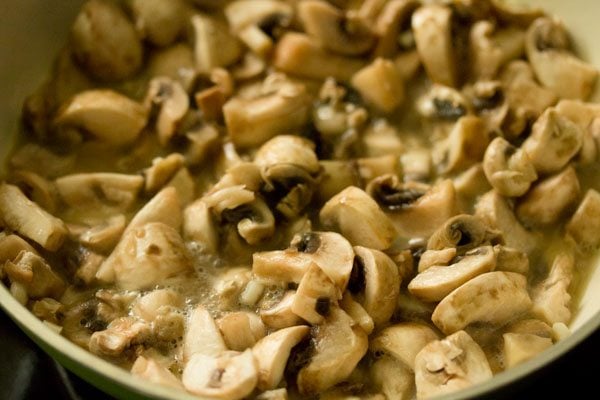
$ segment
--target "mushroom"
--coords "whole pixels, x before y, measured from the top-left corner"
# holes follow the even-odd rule
[[[418,272],[420,273],[424,271],[433,266],[445,266],[449,265],[452,260],[456,257],[457,253],[457,249],[454,247],[450,247],[439,250],[427,250],[422,253],[418,261]]]
[[[95,277],[101,282],[106,283],[115,282],[119,287],[129,290],[143,289],[151,287],[174,275],[183,274],[190,270],[192,266],[190,255],[179,233],[171,227],[160,222],[153,222],[137,227],[128,229],[117,246],[101,266]]]
[[[449,219],[437,230],[432,234],[427,243],[427,250],[441,250],[449,248],[456,248],[456,251],[462,252],[476,248],[489,241],[493,238],[494,233],[489,230],[481,218],[474,216],[464,214],[460,214]]]
[[[469,46],[472,59],[472,64],[471,69],[476,79],[493,79],[504,65],[509,61],[520,58],[524,52],[525,32],[517,27],[498,28],[494,23],[488,20],[482,20],[476,22],[471,28],[469,39]]]
[[[490,140],[484,126],[484,122],[481,118],[473,116],[465,116],[458,119],[451,131],[447,141],[447,147],[443,162],[440,166],[444,174],[454,173],[465,169],[481,161],[487,148]]]
[[[185,159],[180,153],[172,153],[165,157],[158,157],[153,159],[150,167],[146,168],[144,172],[145,180],[145,192],[150,193],[155,193],[165,185],[176,173],[184,164]]]
[[[542,9],[528,5],[519,5],[515,3],[511,3],[509,4],[501,0],[491,0],[489,3],[494,14],[499,20],[505,24],[514,24],[520,27],[527,28],[536,19],[545,15],[544,11]]]
[[[190,103],[188,95],[183,86],[177,81],[167,77],[157,77],[150,81],[144,102],[144,105],[149,115],[154,115],[155,120],[154,127],[158,136],[159,142],[162,146],[166,146],[173,138],[177,132],[179,126],[186,115],[190,107]]]
[[[270,308],[260,310],[260,316],[264,324],[271,329],[281,329],[301,324],[301,319],[291,309],[294,299],[295,291],[286,291],[282,298],[277,304]]]
[[[266,335],[265,327],[259,316],[251,312],[238,311],[226,314],[216,321],[223,338],[228,349],[236,351],[243,351],[254,346],[256,343]]]
[[[147,112],[141,104],[123,95],[108,89],[94,89],[81,92],[76,95],[61,107],[54,121],[55,125],[60,128],[78,128],[95,139],[116,146],[124,146],[129,145],[136,141],[147,122]]]
[[[384,354],[382,357],[376,359],[370,367],[370,377],[372,381],[382,392],[386,399],[410,400],[414,397],[415,388],[414,375],[412,371],[400,361],[393,357]]]
[[[145,322],[139,321],[131,317],[123,317],[115,319],[109,323],[106,329],[92,333],[88,346],[91,353],[101,356],[115,358],[119,356],[126,350],[134,345],[142,343],[149,339],[150,333],[150,328]]]
[[[404,177],[407,182],[413,181],[416,182],[425,182],[429,180],[433,173],[432,156],[430,150],[423,148],[416,148],[414,149],[408,150],[402,153],[400,157],[401,165]]]
[[[112,250],[117,243],[125,229],[126,225],[126,219],[124,215],[119,214],[109,218],[101,223],[84,230],[77,235],[77,240],[90,249],[103,253]]]
[[[84,348],[88,348],[88,346],[92,333],[105,330],[110,321],[122,315],[121,313],[113,309],[112,307],[96,298],[76,301],[71,304],[65,304],[64,315],[62,322],[63,329],[60,333],[74,343]]]
[[[298,371],[297,386],[300,394],[305,395],[315,394],[323,391],[346,379],[352,372],[360,360],[365,354],[368,348],[368,339],[366,333],[341,309],[334,307],[324,323],[316,330],[312,339],[314,343],[314,350],[307,364]]]
[[[268,390],[263,392],[259,394],[255,397],[255,400],[287,400],[288,398],[288,392],[286,388],[278,388],[280,389]]]
[[[560,171],[578,152],[582,145],[584,133],[580,127],[565,117],[557,113],[556,109],[550,108],[536,121],[532,128],[532,133],[525,141],[522,146],[523,150],[527,153],[538,173],[542,174]]]
[[[523,319],[512,323],[508,325],[505,329],[506,333],[525,334],[530,334],[542,337],[548,338],[552,338],[553,334],[553,329],[549,325],[542,321],[538,319]]]
[[[183,389],[183,386],[180,380],[168,369],[161,365],[156,361],[150,358],[147,358],[143,356],[139,356],[132,366],[130,371],[133,375],[154,383],[164,386],[177,389]]]
[[[400,137],[400,132],[393,126],[382,119],[376,121],[372,124],[366,127],[362,137],[364,148],[364,154],[369,157],[389,157],[394,159],[397,164],[398,158],[396,155],[404,153],[405,147],[401,138]]]
[[[319,45],[335,53],[352,56],[364,54],[370,50],[375,43],[375,38],[373,33],[365,21],[361,19],[358,15],[343,11],[332,5],[324,2],[313,0],[307,0],[299,3],[297,7],[298,17],[302,23],[307,34],[314,38]]]
[[[553,345],[552,339],[524,333],[503,333],[503,357],[506,368],[511,368],[532,358]]]
[[[402,52],[402,50],[410,50],[405,47],[414,47],[414,43],[410,43],[410,46],[402,46],[400,38],[408,35],[411,40],[410,42],[414,41],[410,27],[410,20],[414,11],[419,5],[418,1],[410,0],[394,0],[386,2],[382,6],[381,11],[377,17],[373,29],[377,37],[377,43],[373,52],[375,56],[388,58],[394,56],[400,51],[401,55],[412,54],[417,54],[417,51],[406,51]],[[420,65],[420,63],[417,56],[417,65]],[[365,14],[359,11],[359,15]],[[409,76],[412,74],[408,74],[404,76]],[[395,60],[398,65],[399,63]]]
[[[494,134],[499,133],[508,137],[512,135],[512,131],[503,132],[511,128],[512,118],[511,110],[505,94],[506,89],[499,80],[480,80],[463,89],[464,94],[470,101],[473,111],[483,120],[487,134]],[[524,122],[525,121],[517,121],[517,125]],[[518,126],[519,130],[525,127]]]
[[[326,227],[330,227],[337,230],[354,245],[358,245],[380,250],[389,248],[396,237],[396,233],[393,224],[373,199],[362,190],[354,186],[350,186],[333,197],[324,205],[319,214],[320,222]]]
[[[359,186],[360,183],[357,169],[353,163],[339,160],[321,160],[319,163],[321,168],[320,179],[315,190],[315,194],[314,195],[317,200],[318,204],[322,204],[326,202],[341,191],[350,186]]]
[[[400,288],[401,279],[398,272],[398,268],[391,258],[382,252],[377,250],[359,246],[354,247],[355,256],[351,278],[347,288],[371,317],[376,327],[380,326],[388,321],[392,315],[396,307]]]
[[[154,45],[162,47],[168,46],[174,42],[183,30],[186,20],[187,6],[185,0],[131,0],[129,3],[134,19],[136,29],[140,35]]]
[[[450,87],[438,84],[433,84],[427,93],[418,99],[416,105],[416,109],[423,117],[434,120],[449,121],[456,121],[460,118],[468,114],[470,110],[469,104],[467,99],[462,93],[455,89]]]
[[[600,228],[600,193],[593,189],[589,189],[573,215],[566,226],[566,235],[572,239],[583,252],[587,252],[596,249],[600,244],[600,237],[596,234]]]
[[[342,235],[332,232],[309,232],[303,234],[299,234],[294,237],[288,249],[253,253],[252,269],[254,274],[260,278],[278,281],[300,283],[305,273],[314,262],[335,284],[340,294],[344,292],[349,281],[354,258],[354,252],[351,245]]]
[[[404,82],[403,78],[393,62],[382,58],[377,58],[370,64],[361,69],[354,74],[351,80],[351,84],[361,95],[365,101],[384,113],[390,113],[400,106],[403,102],[405,97],[404,90]],[[314,3],[324,4],[315,0]]]
[[[212,254],[216,252],[219,245],[219,238],[213,217],[206,203],[202,199],[198,199],[183,210],[183,236],[185,240],[189,240],[199,244],[207,252]]]
[[[63,315],[64,308],[63,304],[56,300],[51,298],[44,298],[34,302],[31,308],[31,312],[37,317],[42,320],[56,325],[60,325],[63,318],[64,318],[64,313]]]
[[[0,219],[5,227],[9,228],[34,241],[46,249],[51,251],[55,251],[61,246],[67,235],[67,229],[63,221],[53,216],[41,208],[35,203],[28,199],[17,186],[3,183],[0,186]]]
[[[353,299],[352,294],[347,291],[344,295],[342,299],[339,303],[341,309],[349,315],[363,330],[368,336],[373,332],[374,328],[374,323],[372,318],[367,312],[362,305]]]
[[[75,58],[94,77],[104,81],[117,81],[131,77],[141,68],[143,60],[143,48],[132,24],[120,7],[112,2],[104,0],[89,0],[83,6],[73,25],[71,33],[71,41]],[[120,124],[112,124],[113,129]]]
[[[455,51],[453,43],[452,32],[452,10],[447,6],[440,4],[428,4],[422,6],[415,11],[412,17],[412,28],[414,33],[414,37],[419,54],[428,76],[433,82],[453,87],[458,83],[458,75]]]
[[[28,170],[41,176],[48,179],[63,175],[69,172],[75,167],[76,159],[76,155],[72,154],[65,155],[57,153],[43,146],[31,142],[25,144],[17,149],[15,151],[9,159],[8,164],[12,170]]]
[[[113,210],[126,211],[134,204],[144,184],[144,180],[142,176],[99,172],[101,173],[83,173],[63,176],[55,180],[56,187],[62,201],[68,206],[77,209],[90,210],[107,208]]]
[[[295,346],[309,334],[310,328],[306,326],[293,326],[276,331],[263,338],[253,347],[252,352],[257,363],[258,373],[258,383],[257,387],[261,390],[268,390],[275,389],[283,378],[285,368],[292,349]]]
[[[576,58],[569,50],[570,45],[568,35],[563,24],[548,17],[540,17],[533,22],[527,31],[526,46],[527,56],[536,75],[541,84],[555,92],[559,97],[584,100],[589,97],[596,83],[598,72],[594,67]]]
[[[275,231],[275,219],[271,211],[263,199],[257,197],[252,202],[230,209],[224,210],[221,214],[222,220],[236,225],[238,234],[250,245],[256,245],[272,237]]]
[[[580,196],[580,186],[576,171],[573,167],[569,166],[559,173],[546,178],[538,183],[523,197],[519,200],[515,209],[516,215],[522,222],[528,226],[541,227],[551,225],[563,219],[568,212],[572,210]]]
[[[17,186],[35,203],[50,213],[56,212],[58,205],[58,198],[56,188],[53,182],[47,180],[43,177],[33,172],[25,170],[17,170],[11,172],[8,182]]]
[[[230,310],[239,308],[242,293],[245,291],[252,278],[252,271],[246,267],[234,267],[226,269],[226,270],[218,275],[216,280],[213,284],[213,290],[218,301],[218,308],[221,310]]]
[[[424,399],[455,392],[492,378],[492,372],[485,354],[478,344],[465,331],[459,331],[442,340],[438,340],[428,343],[417,355],[415,361],[415,379],[417,390],[417,398]]]
[[[349,81],[356,72],[365,66],[364,60],[329,53],[318,45],[315,40],[304,34],[293,32],[288,32],[278,41],[275,47],[272,61],[272,65],[276,68],[284,72],[301,77],[313,79],[324,79],[332,77],[339,81]]]
[[[14,234],[8,235],[0,235],[0,265],[4,265],[5,262],[10,261],[14,261],[21,252],[24,251],[29,252],[38,256],[38,252],[26,241],[20,237]]]
[[[163,223],[178,231],[182,224],[182,211],[178,193],[176,189],[172,187],[166,187],[159,192],[137,212],[127,227],[128,231],[132,229],[139,228],[149,223]]]
[[[495,271],[484,273],[475,277],[453,291],[438,304],[432,315],[432,320],[437,327],[446,334],[450,334],[460,330],[473,323],[479,322],[497,325],[501,325],[521,314],[530,310],[532,302],[527,291],[527,281],[524,275],[510,272]]]
[[[444,180],[431,187],[427,185],[415,182],[400,183],[397,177],[393,175],[384,175],[370,182],[366,190],[386,212],[401,237],[422,237],[431,235],[441,224],[457,213],[457,204],[456,193],[451,180]]]
[[[535,249],[538,236],[524,227],[517,219],[510,205],[505,198],[493,190],[480,197],[475,206],[475,215],[479,217],[491,228],[502,232],[507,246],[511,247],[528,254]]]
[[[538,177],[536,170],[532,161],[525,150],[517,148],[501,137],[496,137],[490,144],[485,152],[483,163],[483,168],[485,175],[489,182],[497,192],[504,196],[511,197],[517,197],[521,196],[527,192],[532,184]]]
[[[225,22],[215,16],[204,14],[197,14],[191,17],[190,22],[192,33],[196,70],[201,73],[209,73],[215,68],[228,66],[234,63],[238,60],[242,52],[241,46],[237,39],[231,34]]]
[[[268,168],[280,164],[290,164],[303,169],[312,174],[316,174],[320,168],[319,161],[315,153],[314,144],[310,141],[300,137],[288,135],[278,135],[262,145],[256,153],[254,158],[254,162],[261,170],[264,179],[268,178]]]
[[[399,157],[393,154],[386,154],[384,155],[361,158],[354,160],[360,177],[364,182],[368,182],[379,176],[389,174],[397,174],[401,172],[401,169],[399,163]]]
[[[185,43],[178,43],[168,47],[157,49],[150,56],[148,60],[147,72],[149,77],[153,78],[158,77],[168,77],[181,83],[186,90],[191,90],[196,83],[197,79],[197,73],[195,70],[194,56],[193,51],[189,44]],[[141,4],[144,0],[138,0]]]
[[[370,351],[375,354],[383,353],[391,356],[401,362],[412,371],[415,369],[415,359],[418,353],[429,343],[438,339],[438,335],[433,329],[426,325],[420,323],[410,322],[403,322],[388,327],[380,331],[370,342]]]
[[[303,84],[287,82],[277,89],[254,98],[232,97],[223,107],[223,112],[228,132],[234,144],[238,147],[243,148],[259,146],[268,140],[280,134],[286,134],[297,132],[306,123],[309,116],[310,99]]]
[[[23,249],[15,258],[4,263],[3,271],[13,283],[16,282],[22,285],[26,292],[29,298],[38,299],[48,297],[59,298],[65,290],[65,282],[51,267],[43,258],[36,254]]]
[[[290,306],[292,312],[313,325],[321,324],[329,314],[332,307],[337,305],[337,300],[341,297],[340,292],[334,283],[317,265],[312,263],[304,274],[299,284]]]
[[[575,260],[573,256],[570,252],[560,252],[554,258],[548,276],[541,282],[532,289],[532,295],[533,305],[531,312],[534,316],[546,322],[550,325],[557,323],[569,323],[571,316],[570,304],[571,298],[568,289],[572,282],[575,265]]]
[[[483,168],[482,163],[477,163],[454,178],[453,181],[459,202],[459,209],[468,212],[472,212],[474,200],[490,190],[492,188],[485,175]]]
[[[217,357],[222,354],[227,350],[224,340],[216,323],[207,309],[198,304],[191,312],[187,321],[185,333],[183,339],[183,361],[189,363],[195,355],[201,355],[209,357]]]
[[[184,302],[180,294],[170,289],[156,289],[135,300],[131,306],[131,313],[136,316],[148,322],[152,322],[154,321],[167,311],[181,308]]]
[[[496,263],[495,270],[500,271],[520,273],[520,274],[527,275],[529,271],[529,259],[526,253],[515,249],[501,245],[494,245],[494,251],[496,258]]]

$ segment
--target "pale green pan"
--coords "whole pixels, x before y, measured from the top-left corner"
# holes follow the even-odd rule
[[[75,0],[50,1],[36,0],[2,0],[2,11],[0,15],[0,135],[0,160],[4,159],[16,132],[20,108],[24,98],[40,84],[65,38],[71,23],[81,3]],[[0,305],[30,338],[63,365],[84,379],[115,397],[125,399],[148,398],[179,399],[198,399],[175,390],[161,387],[134,378],[124,371],[98,358],[78,347],[54,332],[31,314],[11,296],[4,286],[0,285]],[[590,276],[590,280],[581,301],[572,325],[573,334],[535,359],[499,375],[489,381],[453,396],[453,398],[476,398],[499,390],[547,365],[566,353],[600,327],[600,265]],[[600,36],[600,25],[597,20],[600,13],[600,0],[531,0],[528,2],[540,5],[562,17],[568,26],[583,58],[600,68],[600,44],[595,44]]]

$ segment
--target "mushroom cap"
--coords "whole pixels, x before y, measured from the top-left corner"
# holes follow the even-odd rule
[[[149,113],[158,110],[156,118],[155,129],[158,135],[159,142],[162,146],[166,146],[176,133],[178,126],[187,113],[190,105],[189,97],[183,86],[177,81],[168,77],[158,77],[151,80],[148,86],[145,102],[145,106]]]
[[[314,143],[306,139],[297,136],[287,135],[278,135],[262,145],[257,152],[254,158],[254,163],[258,165],[263,171],[272,166],[280,164],[290,164],[303,169],[310,174],[316,174],[320,169],[319,161],[315,153]]]
[[[375,353],[382,352],[390,355],[404,364],[412,371],[415,367],[415,358],[421,349],[430,342],[438,339],[438,334],[430,327],[421,323],[409,322],[402,322],[404,323],[395,324],[384,329],[377,334],[370,342],[370,351]]]
[[[491,238],[491,232],[480,217],[465,214],[461,214],[450,218],[444,225],[434,232],[428,240],[427,245],[427,250],[442,250],[447,248],[454,247],[459,251],[466,251],[478,247]]]
[[[183,358],[184,362],[188,362],[195,354],[201,354],[210,357],[216,357],[223,353],[227,350],[224,340],[216,323],[210,313],[205,307],[198,305],[191,312],[188,319],[183,340]]]

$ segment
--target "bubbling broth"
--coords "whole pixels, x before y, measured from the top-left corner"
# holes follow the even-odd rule
[[[208,398],[229,399],[342,398],[397,399],[428,398],[465,389],[532,358],[569,334],[569,325],[600,245],[600,135],[600,105],[588,103],[598,72],[573,53],[566,27],[542,10],[512,8],[496,0],[464,1],[371,0],[359,1],[270,0],[260,1],[129,1],[89,0],[84,4],[46,82],[24,102],[22,135],[10,156],[0,189],[0,278],[16,298],[53,329],[80,346],[146,380]]]

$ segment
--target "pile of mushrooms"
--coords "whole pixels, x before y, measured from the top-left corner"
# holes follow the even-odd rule
[[[129,369],[135,377],[209,399],[283,399],[308,396],[330,399],[423,399],[462,390],[526,361],[566,336],[574,309],[573,291],[600,244],[600,194],[594,182],[600,159],[600,106],[587,102],[597,81],[597,69],[576,57],[564,24],[540,10],[513,8],[498,0],[463,1],[367,0],[360,2],[312,0],[130,0],[87,0],[73,24],[70,38],[48,79],[23,105],[23,142],[13,150],[0,186],[0,278],[17,300],[59,334],[106,360]]]

